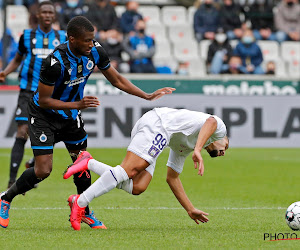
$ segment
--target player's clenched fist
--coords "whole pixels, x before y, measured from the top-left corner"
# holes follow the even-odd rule
[[[100,105],[100,102],[97,97],[93,96],[86,96],[78,102],[78,109],[83,109],[91,107],[96,107]]]

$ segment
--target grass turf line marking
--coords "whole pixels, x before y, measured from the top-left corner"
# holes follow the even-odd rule
[[[287,209],[283,207],[243,207],[239,208],[235,207],[209,207],[205,207],[201,209],[214,210],[278,210]],[[117,210],[179,210],[184,209],[179,207],[178,208],[162,207],[151,207],[147,208],[139,207],[97,207],[97,209]],[[29,208],[23,207],[13,207],[10,209],[17,210],[68,210],[71,208],[67,207],[31,207],[33,208],[27,207]]]

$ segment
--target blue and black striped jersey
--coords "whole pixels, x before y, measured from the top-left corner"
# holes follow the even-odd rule
[[[69,47],[69,43],[68,41],[63,44],[59,45],[47,58],[42,66],[40,78],[40,82],[45,85],[54,86],[54,89],[52,94],[52,98],[66,102],[72,102],[81,100],[83,98],[84,88],[87,81],[90,75],[93,71],[96,65],[101,70],[107,70],[110,66],[110,61],[107,54],[103,48],[98,42],[94,41],[94,46],[91,51],[91,53],[87,56],[76,57],[71,51]],[[66,120],[71,118],[75,120],[78,114],[78,109],[66,110],[56,110],[44,109],[48,112],[59,115]],[[39,106],[39,93],[37,89],[33,97],[35,105]]]
[[[24,30],[24,32],[20,38],[18,52],[21,56],[25,55],[19,75],[20,84],[20,88],[25,90],[34,91],[37,89],[39,80],[42,63],[50,53],[54,50],[56,46],[66,41],[66,36],[65,31],[57,31],[52,29],[49,33],[44,33],[39,27],[35,29],[30,29]]]

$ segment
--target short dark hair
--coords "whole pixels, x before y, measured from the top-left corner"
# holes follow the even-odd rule
[[[94,32],[94,28],[92,24],[86,17],[82,16],[76,16],[70,20],[67,26],[67,33],[68,37],[70,36],[77,37],[83,30],[87,32]]]
[[[43,1],[39,3],[38,9],[40,9],[42,6],[47,5],[52,5],[54,8],[54,3],[51,1]]]

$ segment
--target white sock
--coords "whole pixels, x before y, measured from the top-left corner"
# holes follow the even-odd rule
[[[133,183],[132,179],[129,179],[120,183],[116,186],[118,189],[122,189],[130,194],[132,194],[133,187]]]
[[[89,160],[88,165],[88,169],[97,174],[101,176],[102,176],[103,173],[109,170],[111,170],[114,168],[108,165],[98,161],[94,159],[90,159],[92,160]]]
[[[102,195],[108,192],[114,188],[120,183],[129,179],[129,178],[125,170],[119,165],[117,166],[111,170],[109,170],[102,174],[102,176],[97,179],[88,189],[81,194],[77,201],[77,202],[80,207],[86,207],[93,199]]]

